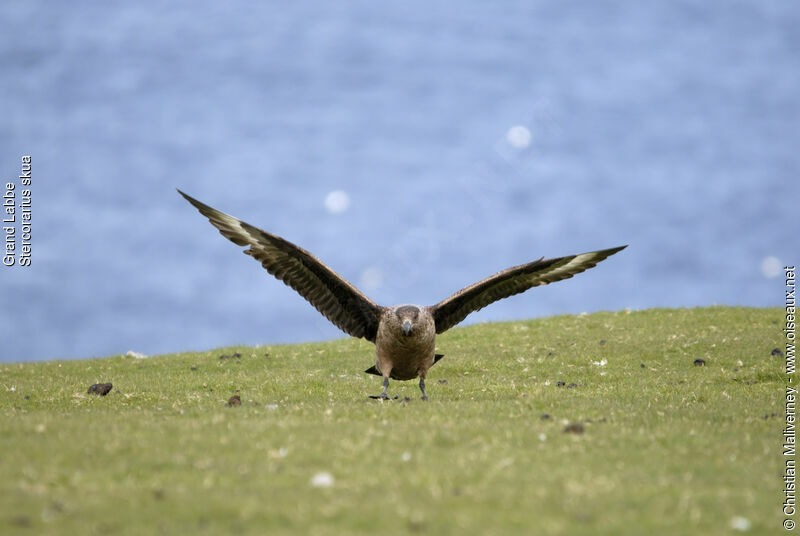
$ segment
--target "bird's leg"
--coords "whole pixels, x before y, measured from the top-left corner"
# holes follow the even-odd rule
[[[389,376],[384,376],[383,386],[383,390],[381,394],[379,395],[369,395],[369,398],[376,399],[383,399],[385,400],[389,399],[387,392],[388,387],[389,383]]]
[[[383,399],[388,399],[389,397],[387,393],[387,391],[389,384],[389,377],[385,375],[383,383],[383,390],[380,396]]]
[[[428,398],[425,387],[425,378],[421,375],[420,378],[419,386],[422,393],[422,400],[428,400]]]

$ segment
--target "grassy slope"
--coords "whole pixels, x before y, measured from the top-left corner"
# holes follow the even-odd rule
[[[130,357],[0,366],[0,534],[345,534],[349,533],[420,534],[645,534],[728,533],[732,517],[743,516],[752,522],[751,533],[771,532],[780,527],[782,359],[769,353],[781,345],[781,309],[713,308],[686,310],[655,310],[558,317],[458,328],[438,338],[437,350],[447,355],[429,374],[429,403],[420,402],[416,382],[392,382],[391,392],[412,400],[383,402],[365,398],[380,391],[380,379],[360,372],[373,362],[373,345],[352,338],[326,343],[251,348],[239,347],[138,359]],[[105,398],[85,394],[89,384],[111,380],[115,389]],[[332,488],[312,488],[310,478],[324,470],[336,478]],[[565,423],[581,421],[586,426],[583,434],[563,433]],[[244,402],[240,408],[225,405],[236,389]],[[241,359],[217,359],[236,351],[243,353]],[[706,359],[706,367],[693,366],[695,358]]]

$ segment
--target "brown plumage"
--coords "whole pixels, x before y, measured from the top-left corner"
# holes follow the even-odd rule
[[[375,398],[387,398],[388,379],[407,380],[419,377],[423,400],[427,399],[425,380],[429,368],[443,356],[435,353],[435,336],[458,324],[470,314],[496,301],[525,291],[530,288],[569,278],[590,268],[627,246],[545,260],[541,259],[504,270],[457,292],[443,301],[431,306],[403,305],[388,307],[379,306],[309,252],[283,239],[214,209],[178,190],[181,195],[193,205],[227,238],[240,246],[249,246],[244,252],[258,260],[268,272],[295,290],[329,320],[347,334],[376,343],[376,364],[365,372],[383,376],[383,393]]]

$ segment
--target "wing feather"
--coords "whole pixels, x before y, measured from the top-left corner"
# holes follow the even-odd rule
[[[506,269],[461,290],[446,299],[431,307],[437,334],[441,333],[463,321],[471,313],[477,311],[496,301],[525,291],[533,287],[569,278],[594,266],[601,261],[627,247],[626,246],[546,260],[542,259]]]
[[[269,233],[208,206],[179,190],[181,195],[207,217],[223,236],[240,246],[250,246],[243,252],[258,260],[268,272],[295,290],[331,322],[350,335],[374,342],[382,307],[378,306],[352,285],[309,252],[278,236]]]

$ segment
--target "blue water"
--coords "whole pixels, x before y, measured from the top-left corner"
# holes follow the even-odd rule
[[[3,2],[0,13],[0,183],[18,176],[22,154],[33,157],[33,266],[0,268],[0,359],[5,361],[102,356],[134,350],[148,354],[231,345],[322,340],[344,336],[316,311],[221,236],[174,191],[176,186],[209,204],[303,245],[382,304],[436,302],[463,286],[506,267],[535,259],[627,244],[631,247],[583,275],[494,304],[467,322],[528,318],[595,310],[719,304],[763,306],[782,304],[784,286],[776,266],[797,262],[796,191],[800,160],[799,4],[785,1],[517,2],[292,3],[138,2],[119,7],[105,2]],[[342,190],[350,204],[338,214],[326,209],[326,196]]]

